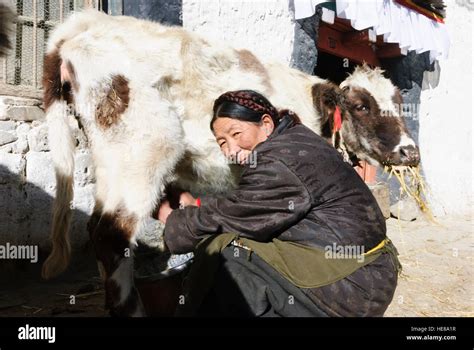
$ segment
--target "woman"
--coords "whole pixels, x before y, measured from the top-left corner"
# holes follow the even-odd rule
[[[371,192],[356,173],[326,141],[301,124],[295,114],[289,111],[278,112],[266,98],[253,91],[236,91],[223,94],[215,101],[211,128],[222,151],[230,159],[237,160],[244,167],[239,186],[226,196],[205,196],[197,200],[185,193],[181,198],[186,207],[181,210],[172,210],[166,201],[159,209],[159,219],[165,223],[164,241],[172,253],[195,251],[196,260],[190,273],[187,289],[184,314],[206,315],[259,316],[382,316],[392,299],[397,282],[397,271],[399,266],[394,247],[386,237],[385,220]],[[256,158],[256,164],[248,164],[251,157]]]

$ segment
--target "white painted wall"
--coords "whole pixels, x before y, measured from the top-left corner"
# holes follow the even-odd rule
[[[441,72],[439,85],[435,89],[423,91],[421,95],[420,116],[420,133],[419,138],[421,154],[426,179],[431,190],[431,203],[434,213],[438,215],[458,213],[469,214],[474,214],[473,183],[473,85],[473,79],[474,71],[472,53],[472,44],[473,34],[472,19],[474,12],[460,6],[455,1],[449,1],[447,11],[447,25],[451,40],[449,59],[440,62]]]
[[[275,60],[289,65],[293,48],[295,26],[289,0],[265,0],[259,1],[251,0],[183,0],[183,27],[212,39],[221,41],[227,45],[237,48],[245,48],[249,49],[262,60]]]

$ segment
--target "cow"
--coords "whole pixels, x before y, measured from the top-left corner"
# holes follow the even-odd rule
[[[0,3],[0,57],[6,56],[8,49],[12,48],[11,47],[11,42],[9,37],[15,16],[13,11],[5,4]]]
[[[406,141],[408,134],[399,114],[382,120],[392,126],[382,127],[376,120],[388,105],[388,99],[397,104],[396,89],[376,70],[372,75],[367,67],[360,68],[340,87],[317,77],[307,75],[278,63],[264,64],[248,50],[239,50],[212,42],[178,27],[172,27],[124,16],[112,17],[100,12],[89,10],[73,15],[55,29],[48,42],[43,71],[44,103],[49,131],[49,140],[57,181],[51,233],[52,251],[43,266],[42,275],[47,279],[56,276],[66,268],[70,258],[68,232],[71,215],[69,204],[73,200],[74,142],[72,128],[75,119],[82,125],[89,140],[96,172],[95,206],[88,226],[106,292],[106,306],[113,315],[143,316],[144,309],[133,283],[133,248],[136,234],[165,194],[165,188],[169,183],[194,193],[226,193],[235,186],[238,174],[219,150],[209,126],[214,99],[227,90],[252,89],[264,93],[277,107],[292,109],[308,127],[338,144],[347,143],[347,151],[373,162],[391,162],[401,164],[411,156],[392,156],[415,144]],[[365,124],[372,129],[358,136],[352,135]],[[368,81],[378,85],[373,86],[361,80],[364,74],[369,74]]]

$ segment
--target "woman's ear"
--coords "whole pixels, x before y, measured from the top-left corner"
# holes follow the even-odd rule
[[[268,136],[273,132],[274,128],[274,124],[273,120],[270,115],[266,114],[265,113],[262,117],[261,122],[267,136]]]

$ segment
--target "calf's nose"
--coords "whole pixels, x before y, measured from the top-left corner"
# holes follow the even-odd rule
[[[417,147],[410,145],[406,145],[408,146],[403,146],[399,148],[400,155],[400,159],[403,165],[410,165],[415,166],[419,164],[420,160],[420,156],[419,151]]]

